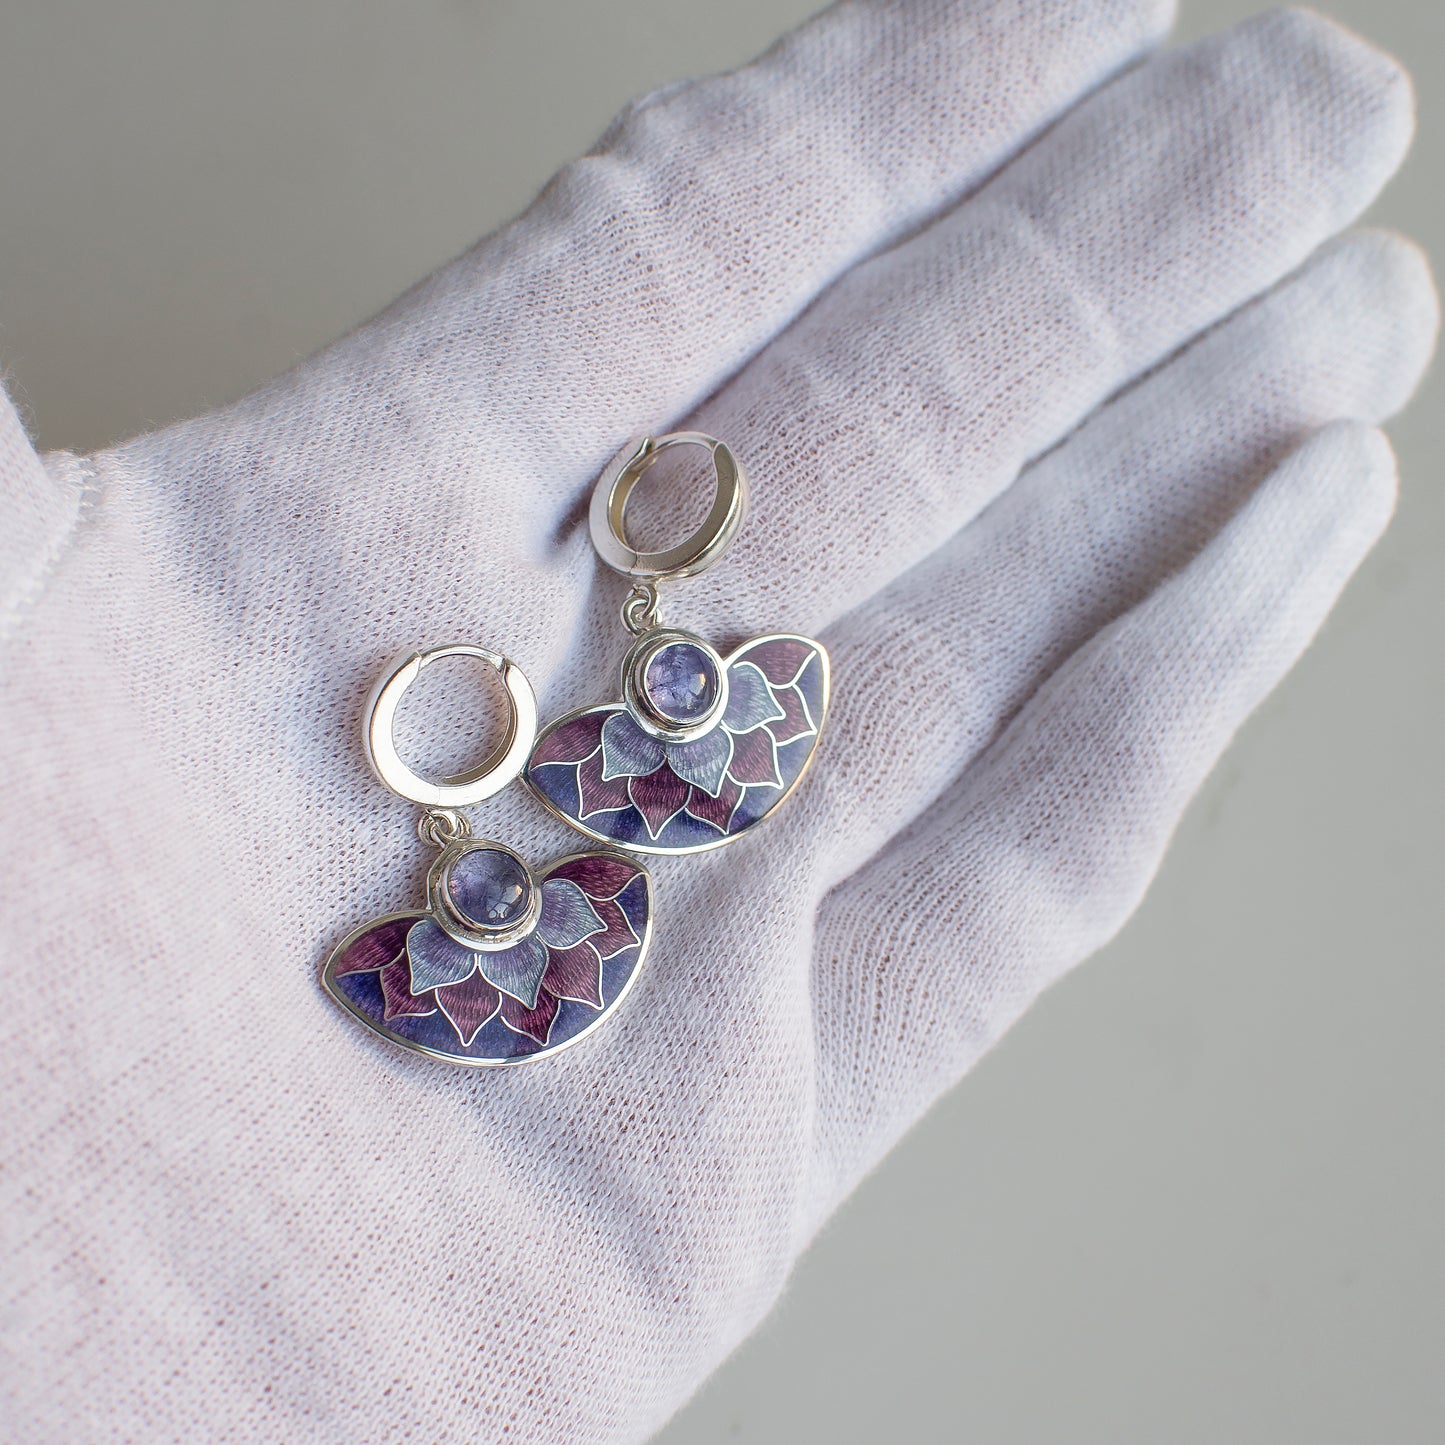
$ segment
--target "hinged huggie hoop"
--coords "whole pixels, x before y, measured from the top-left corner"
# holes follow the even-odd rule
[[[502,655],[468,644],[450,644],[403,656],[387,672],[372,690],[364,715],[364,741],[367,759],[379,779],[397,795],[428,808],[448,809],[468,807],[498,793],[519,775],[533,746],[537,728],[537,707],[534,691],[519,666]],[[509,700],[509,721],[503,741],[481,764],[458,775],[435,782],[423,778],[402,760],[394,742],[394,718],[403,695],[426,667],[441,659],[458,656],[475,658],[498,671]]]
[[[601,560],[611,569],[630,577],[653,581],[696,576],[717,561],[732,540],[745,517],[748,503],[747,476],[730,448],[718,439],[696,432],[679,432],[656,438],[645,437],[616,468],[604,474],[594,489],[588,514],[592,540]],[[625,539],[625,513],[628,500],[643,475],[667,449],[685,445],[700,446],[710,452],[716,479],[715,499],[706,519],[692,535],[673,548],[654,552],[640,552]]]

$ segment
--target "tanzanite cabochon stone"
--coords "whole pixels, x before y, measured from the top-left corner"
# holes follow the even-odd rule
[[[532,884],[524,865],[512,854],[500,848],[478,848],[464,853],[452,863],[447,875],[446,886],[452,902],[462,917],[475,927],[482,929],[497,929],[507,927],[523,915],[528,906]]]
[[[694,643],[679,641],[665,644],[647,662],[643,679],[643,689],[650,707],[663,719],[683,726],[703,720],[713,708],[719,695],[720,677],[716,662],[704,649]]]

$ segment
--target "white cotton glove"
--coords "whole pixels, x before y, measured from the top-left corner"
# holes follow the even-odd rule
[[[34,458],[12,416],[3,440],[4,970],[4,1417],[14,1441],[619,1442],[645,1438],[761,1319],[811,1236],[863,1174],[1054,978],[1101,946],[1137,905],[1183,808],[1239,724],[1297,657],[1389,517],[1395,477],[1377,424],[1405,401],[1431,350],[1436,315],[1425,264],[1404,242],[1369,233],[1336,240],[1397,166],[1412,130],[1408,82],[1392,62],[1318,17],[1281,13],[1131,69],[1167,25],[1162,0],[875,0],[838,5],[749,68],[643,101],[511,225],[333,349],[236,406],[91,458]],[[609,696],[627,639],[616,618],[624,586],[593,561],[582,504],[598,471],[629,434],[685,426],[727,438],[753,473],[753,515],[724,562],[666,598],[669,619],[723,644],[770,629],[820,634],[834,656],[834,709],[811,774],[772,823],[716,854],[656,860],[657,935],[641,981],[605,1028],[576,1049],[520,1070],[469,1072],[404,1054],[360,1030],[317,986],[327,949],[367,916],[416,903],[426,860],[408,808],[370,779],[357,737],[362,698],[384,662],[404,648],[463,637],[512,655],[534,680],[546,716]],[[477,827],[541,861],[578,842],[518,787],[476,812]],[[477,752],[443,689],[407,713],[415,755],[450,763]]]

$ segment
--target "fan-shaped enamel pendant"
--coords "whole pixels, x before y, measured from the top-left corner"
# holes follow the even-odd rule
[[[426,806],[418,832],[441,850],[428,872],[426,905],[388,914],[357,927],[333,952],[324,967],[323,986],[353,1017],[394,1045],[470,1067],[518,1064],[554,1053],[596,1029],[630,989],[647,951],[652,921],[652,883],[646,869],[633,859],[603,852],[570,855],[534,872],[516,852],[495,841],[474,838],[459,808],[491,796],[519,773],[536,734],[536,709],[531,687],[514,663],[482,649],[460,643],[409,656],[398,663],[376,688],[367,713],[367,754],[380,779],[401,796]],[[512,705],[508,733],[496,753],[475,770],[437,784],[420,777],[399,759],[390,732],[401,695],[427,665],[453,655],[477,658],[500,671]]]
[[[594,490],[590,518],[594,544],[605,564],[639,581],[623,606],[623,620],[637,638],[622,663],[620,702],[589,707],[565,716],[544,729],[529,761],[525,779],[550,810],[584,834],[638,853],[683,853],[717,847],[740,836],[773,813],[797,786],[817,746],[829,698],[829,659],[821,644],[803,636],[779,634],[753,639],[724,658],[700,636],[660,625],[657,588],[661,581],[695,575],[716,561],[739,528],[747,507],[747,479],[730,450],[716,439],[689,432],[644,442]],[[664,450],[681,444],[709,448],[718,482],[711,514],[693,537],[667,552],[638,553],[622,537],[626,501],[637,481]]]

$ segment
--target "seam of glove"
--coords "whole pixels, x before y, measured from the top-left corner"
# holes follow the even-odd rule
[[[60,512],[65,494],[69,495],[69,513],[52,521],[47,544],[36,553],[29,568],[18,569],[7,581],[0,599],[0,646],[8,644],[17,633],[25,616],[38,602],[49,582],[72,545],[99,489],[99,479],[91,458],[77,456],[68,452],[50,452],[40,458],[41,466],[37,476],[54,487],[55,497],[47,500]]]

